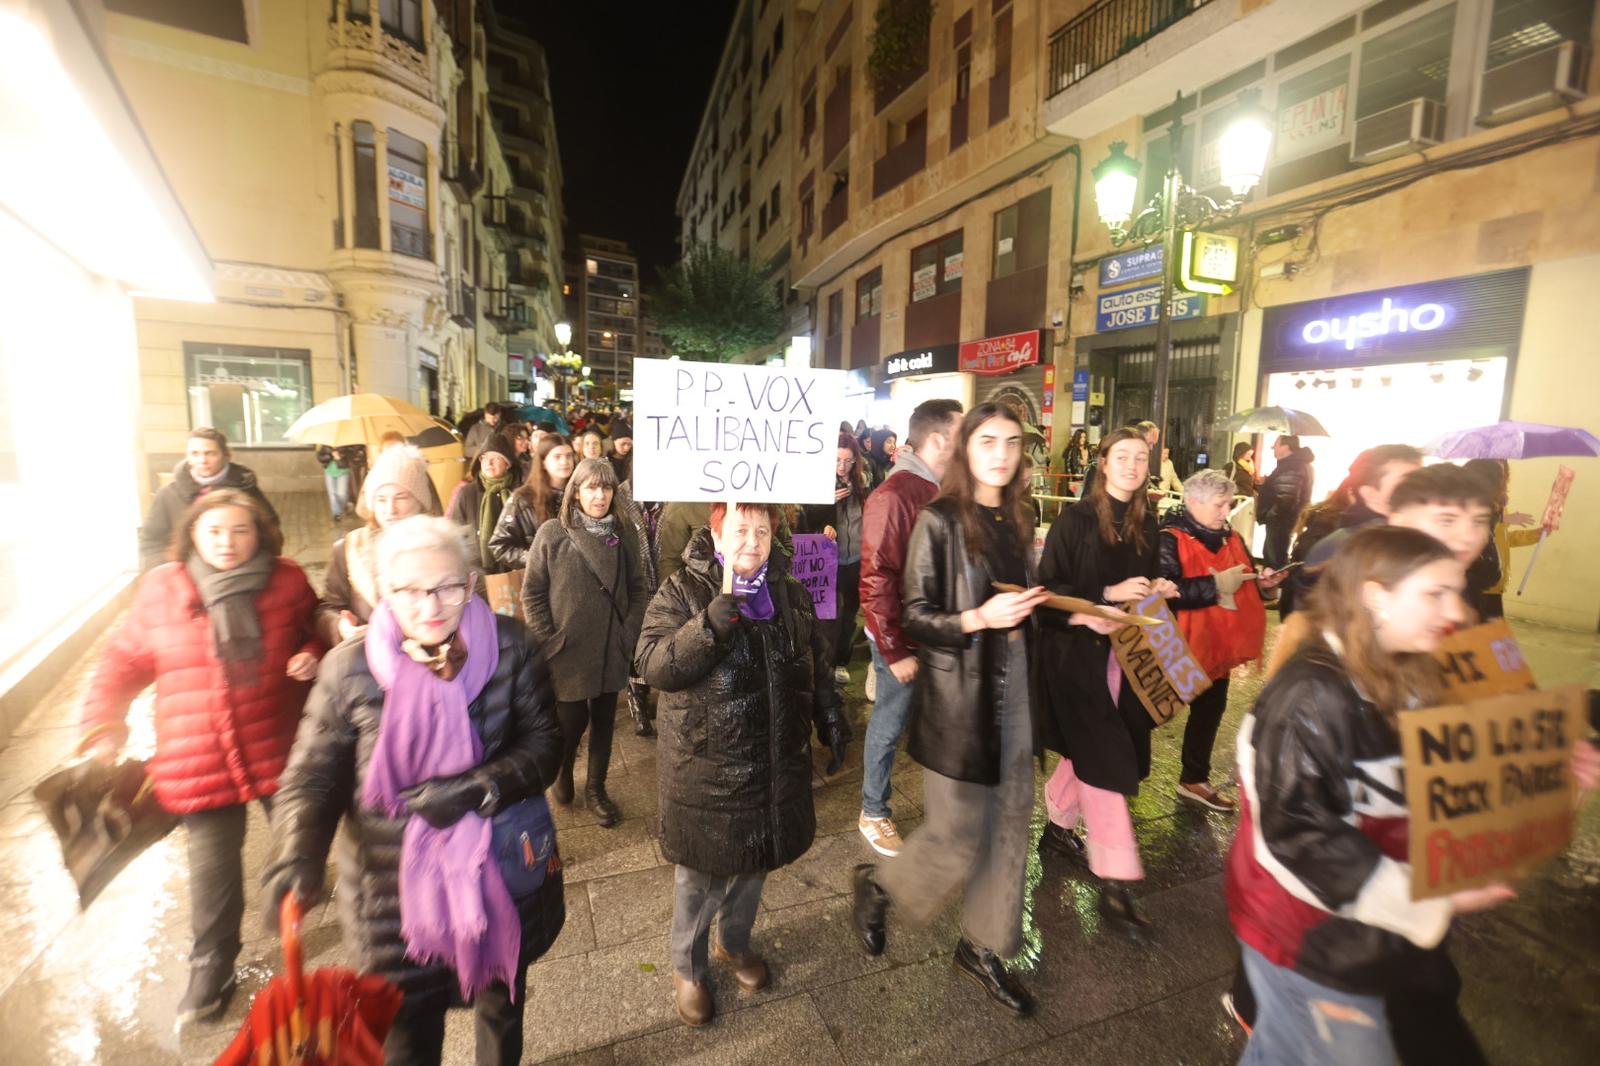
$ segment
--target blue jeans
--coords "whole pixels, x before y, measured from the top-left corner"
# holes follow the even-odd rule
[[[1239,1066],[1395,1066],[1398,1062],[1381,996],[1346,993],[1317,983],[1292,970],[1275,965],[1250,946],[1241,944],[1245,971],[1257,1004],[1255,1025]]]
[[[911,704],[912,686],[898,681],[873,642],[869,641],[873,669],[876,675],[876,697],[870,717],[863,746],[863,813],[872,818],[890,817],[891,772],[898,744],[906,724]]]
[[[340,518],[350,506],[349,496],[350,476],[347,471],[336,477],[325,472],[324,475],[327,494],[333,517]]]

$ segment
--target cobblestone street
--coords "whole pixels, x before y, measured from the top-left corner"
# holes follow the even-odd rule
[[[1032,1020],[1012,1020],[950,969],[957,924],[954,907],[930,929],[913,930],[891,919],[888,952],[872,959],[857,946],[848,923],[850,869],[872,855],[855,826],[860,800],[859,742],[869,708],[861,690],[864,656],[857,655],[849,690],[856,726],[852,770],[816,788],[818,838],[808,855],[768,880],[754,943],[773,966],[773,983],[759,995],[741,993],[727,971],[717,973],[718,1019],[703,1031],[683,1028],[673,1014],[668,938],[672,874],[657,845],[654,741],[636,738],[623,714],[610,784],[625,820],[613,831],[597,827],[585,810],[559,809],[560,846],[567,863],[568,924],[553,950],[529,972],[527,1061],[582,1064],[883,1063],[1232,1063],[1243,1044],[1218,1005],[1237,954],[1225,917],[1220,873],[1233,818],[1181,806],[1174,796],[1181,725],[1157,733],[1155,769],[1134,806],[1147,873],[1141,899],[1157,930],[1153,945],[1140,947],[1100,933],[1093,887],[1056,859],[1031,863],[1032,899],[1025,975],[1041,1006]],[[245,858],[249,891],[240,988],[222,1022],[176,1033],[171,1022],[184,982],[189,919],[184,833],[178,830],[128,868],[87,913],[80,913],[53,837],[35,809],[29,789],[73,747],[75,708],[95,665],[91,653],[23,725],[0,756],[0,1061],[27,1066],[207,1064],[236,1031],[253,995],[279,966],[277,943],[261,931],[256,887],[268,840],[267,826],[254,809]],[[1506,908],[1462,922],[1452,940],[1465,980],[1465,1008],[1495,1062],[1549,1065],[1591,1063],[1600,1038],[1600,815],[1591,804],[1570,857],[1551,864]],[[1517,630],[1540,683],[1600,682],[1600,649],[1592,636],[1518,624]],[[280,497],[291,554],[306,563],[318,587],[332,534],[320,495]],[[902,754],[894,775],[894,811],[902,830],[914,833],[920,818],[921,774]],[[1259,689],[1259,679],[1240,673],[1214,758],[1220,774],[1228,772],[1238,722]],[[331,908],[323,907],[308,920],[308,966],[339,963],[344,956]],[[471,1016],[456,1011],[449,1026],[446,1063],[471,1062]]]

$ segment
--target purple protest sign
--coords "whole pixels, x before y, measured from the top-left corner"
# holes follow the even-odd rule
[[[823,534],[798,534],[793,537],[794,555],[791,565],[791,573],[811,594],[816,616],[821,619],[835,619],[837,614],[836,586],[838,571],[837,545]]]

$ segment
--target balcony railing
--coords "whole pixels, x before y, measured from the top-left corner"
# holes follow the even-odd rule
[[[432,259],[432,234],[427,230],[405,226],[398,223],[391,223],[391,250],[395,253],[425,259]]]
[[[830,165],[849,144],[851,111],[851,89],[849,80],[842,80],[825,100],[822,162],[825,167]]]
[[[849,200],[848,187],[842,187],[823,208],[822,215],[820,236],[824,239],[840,226],[848,217]]]
[[[890,149],[876,161],[873,170],[873,194],[875,199],[924,169],[926,152],[926,124],[921,124],[898,145]]]
[[[1072,86],[1206,5],[1211,0],[1102,0],[1052,33],[1049,43],[1049,72],[1048,95],[1053,96]]]

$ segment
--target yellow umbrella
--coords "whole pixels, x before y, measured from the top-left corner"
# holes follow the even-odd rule
[[[293,442],[333,446],[364,445],[374,449],[384,432],[397,431],[407,437],[435,427],[433,416],[408,402],[372,392],[340,396],[317,405],[300,417],[286,432],[285,437]]]

